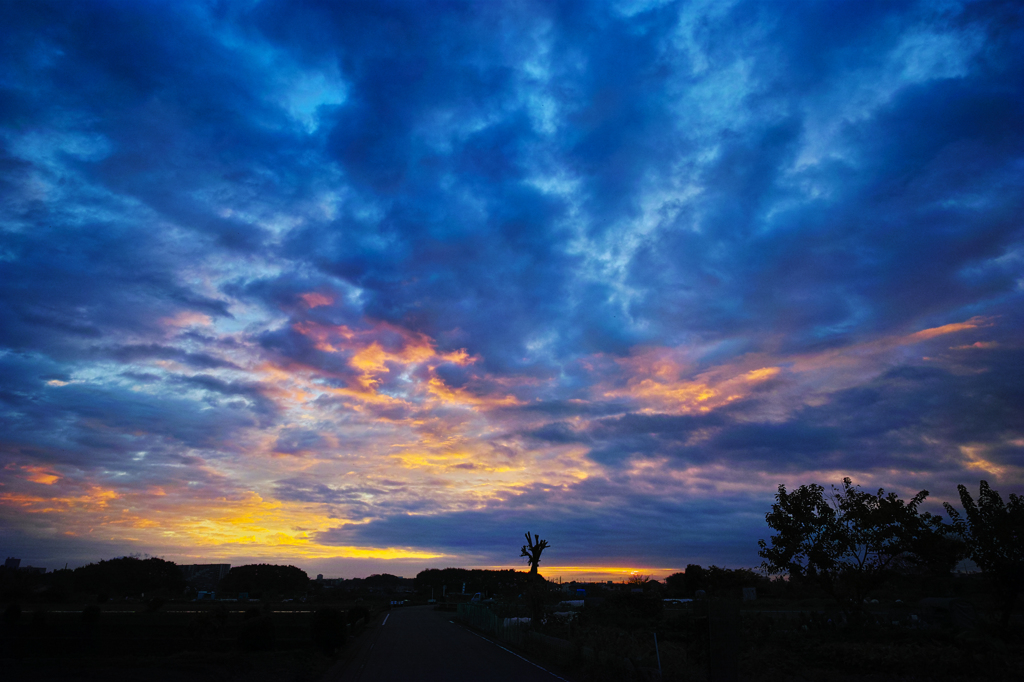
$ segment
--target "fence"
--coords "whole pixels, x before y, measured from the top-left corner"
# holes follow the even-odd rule
[[[525,619],[517,618],[503,618],[498,616],[486,605],[471,603],[459,603],[457,617],[461,622],[504,642],[517,646],[523,646],[528,624]]]

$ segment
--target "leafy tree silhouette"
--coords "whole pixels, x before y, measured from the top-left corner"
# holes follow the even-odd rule
[[[759,539],[762,567],[767,574],[788,574],[793,580],[805,580],[818,585],[837,601],[846,614],[855,619],[859,618],[865,597],[898,572],[932,568],[936,562],[929,552],[943,545],[935,539],[949,533],[950,527],[943,524],[940,517],[918,512],[918,507],[929,491],[920,491],[908,503],[881,489],[875,494],[860,490],[846,477],[841,488],[832,487],[832,495],[826,496],[822,485],[803,485],[791,493],[780,484],[773,509],[766,515],[767,524],[778,533],[771,537],[771,546]],[[946,554],[947,571],[956,563],[956,554]]]
[[[483,592],[490,596],[500,595],[507,598],[522,594],[527,585],[532,582],[530,574],[509,569],[496,571],[476,569],[447,568],[445,569],[426,569],[417,575],[415,581],[417,591],[426,595],[430,594],[432,589],[435,597],[440,597],[445,585],[451,587],[466,584],[468,593]]]
[[[530,565],[530,575],[537,575],[541,554],[549,545],[547,541],[539,539],[539,535],[534,534],[532,542],[530,533],[528,531],[525,535],[527,543],[521,547],[521,557],[526,557]]]
[[[952,521],[953,530],[964,539],[967,545],[967,555],[989,579],[995,597],[1000,606],[1003,627],[1008,625],[1017,597],[1024,586],[1024,498],[1010,493],[1008,504],[1004,503],[998,492],[992,489],[987,481],[981,480],[977,503],[964,485],[958,485],[959,496],[966,514],[966,519],[962,518],[957,510],[946,502],[944,506]]]
[[[667,589],[668,596],[673,597],[681,597],[686,596],[686,577],[684,572],[677,572],[666,577],[665,581]]]
[[[706,589],[706,571],[700,565],[692,564],[688,564],[683,574],[685,587],[690,596],[693,596],[697,590]]]
[[[130,556],[125,556],[79,567],[74,570],[73,577],[77,589],[86,593],[136,595],[141,593],[162,589],[180,592],[186,584],[179,568],[172,562],[153,557],[144,559]]]
[[[289,565],[251,564],[231,568],[221,581],[219,587],[222,591],[231,592],[248,592],[252,595],[271,596],[279,596],[304,590],[308,587],[309,581],[307,574],[299,568]]]

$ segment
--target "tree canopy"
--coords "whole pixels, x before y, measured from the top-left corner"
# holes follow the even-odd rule
[[[379,588],[393,588],[401,586],[404,582],[404,579],[388,573],[382,574],[373,574],[362,580],[362,587]]]
[[[255,564],[235,567],[231,568],[220,583],[220,589],[229,592],[248,592],[252,594],[261,594],[265,593],[284,594],[305,589],[308,585],[309,581],[308,575],[297,567],[286,565]]]
[[[938,563],[946,563],[948,571],[956,561],[955,553],[946,552],[938,561],[933,553],[939,548],[948,548],[939,539],[949,531],[939,517],[917,511],[929,491],[920,491],[908,502],[881,489],[874,495],[853,485],[850,478],[844,478],[842,488],[833,487],[830,495],[826,495],[823,487],[815,484],[801,486],[791,493],[780,484],[772,509],[766,516],[767,524],[778,533],[772,536],[770,547],[764,539],[759,541],[762,568],[770,575],[787,574],[794,580],[805,580],[817,584],[833,597],[847,613],[858,613],[866,596],[899,571],[923,570]]]
[[[450,568],[440,569],[422,570],[415,578],[416,589],[426,594],[433,587],[436,597],[440,598],[444,585],[452,592],[460,591],[464,583],[468,593],[484,592],[490,595],[498,594],[508,596],[514,596],[523,592],[530,581],[530,574],[510,569],[498,570]]]
[[[1018,595],[1024,586],[1024,498],[1010,493],[1008,503],[1004,503],[999,493],[991,488],[987,481],[981,480],[977,502],[964,485],[958,485],[959,496],[967,518],[962,518],[958,511],[947,502],[944,506],[952,521],[952,528],[966,542],[966,554],[989,579],[996,597],[1000,604],[1003,624],[1007,625]]]
[[[180,570],[174,563],[157,558],[149,558],[143,559],[125,556],[83,566],[74,570],[74,581],[76,589],[82,592],[133,595],[160,589],[183,590],[186,583]]]
[[[697,590],[704,590],[711,594],[733,592],[746,587],[765,587],[769,585],[768,578],[748,568],[729,569],[712,565],[705,569],[699,565],[688,564],[684,572],[676,573],[667,577],[665,581],[670,596],[679,597],[692,597]]]

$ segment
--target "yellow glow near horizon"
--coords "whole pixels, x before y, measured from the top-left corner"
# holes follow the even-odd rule
[[[666,577],[678,572],[682,572],[684,568],[644,567],[575,566],[541,566],[539,573],[549,581],[556,581],[560,578],[564,582],[574,580],[580,582],[624,582],[637,575],[646,576],[653,579],[662,580]],[[485,570],[524,570],[521,564],[513,566],[495,566],[485,567],[481,566],[473,567]]]
[[[316,540],[316,534],[344,525],[346,521],[325,514],[314,505],[266,500],[251,491],[239,499],[220,498],[202,501],[202,515],[197,515],[190,504],[167,503],[168,495],[147,493],[121,494],[90,484],[76,495],[47,497],[27,494],[0,493],[0,505],[17,508],[21,513],[52,515],[69,536],[94,536],[99,530],[106,538],[156,547],[203,548],[203,555],[221,558],[241,554],[254,556],[277,557],[284,555],[298,559],[349,558],[376,559],[436,559],[448,556],[442,552],[404,547],[353,546],[324,544]]]
[[[198,552],[215,559],[248,556],[301,561],[342,558],[410,561],[443,559],[451,565],[487,559],[487,554],[449,554],[429,547],[375,546],[371,525],[349,538],[340,528],[382,520],[414,508],[419,516],[499,511],[517,499],[532,504],[543,496],[562,497],[593,510],[616,502],[622,490],[651,497],[759,494],[790,476],[767,470],[740,470],[715,461],[676,468],[667,456],[646,454],[629,460],[616,472],[622,483],[605,484],[602,464],[589,457],[588,415],[564,418],[565,442],[523,436],[546,420],[528,410],[494,411],[542,399],[528,390],[543,379],[494,377],[475,366],[471,388],[449,386],[436,371],[439,364],[475,365],[479,359],[462,350],[443,354],[429,337],[380,322],[363,329],[303,322],[294,327],[324,352],[345,352],[351,373],[327,382],[328,372],[294,361],[287,365],[257,359],[248,368],[249,377],[281,412],[281,425],[233,433],[216,456],[197,453],[189,462],[194,478],[175,468],[173,477],[150,480],[115,471],[90,476],[65,465],[51,467],[31,460],[5,465],[9,480],[0,481],[0,511],[11,518],[42,520],[65,535],[121,542],[128,548],[171,553]],[[637,413],[680,414],[712,411],[759,391],[775,395],[754,417],[777,424],[802,405],[827,403],[828,394],[876,376],[910,345],[992,325],[986,318],[972,320],[799,355],[747,354],[711,368],[693,361],[701,349],[640,347],[626,359],[591,354],[582,366],[603,369],[605,382],[595,382],[588,397],[568,401],[582,405],[600,398],[619,398]],[[552,579],[619,582],[641,573],[661,580],[681,568],[601,566],[541,566],[542,574]],[[1000,462],[985,444],[960,444],[963,469],[1002,476],[1020,471],[1014,465]],[[888,487],[896,472],[804,471],[801,476],[836,482],[846,475]],[[712,423],[687,434],[688,447],[712,439],[722,427]],[[312,445],[281,446],[290,427],[298,427]],[[312,293],[303,299],[310,308],[328,304],[327,295]],[[597,483],[575,498],[574,485],[593,476]],[[200,325],[204,318],[179,316],[165,323]],[[992,343],[977,342],[952,348],[988,348]],[[392,374],[402,379],[382,390]],[[364,541],[371,546],[329,544]]]

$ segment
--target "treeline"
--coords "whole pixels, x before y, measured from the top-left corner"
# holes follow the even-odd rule
[[[722,568],[714,565],[704,568],[695,564],[688,564],[685,571],[670,575],[665,580],[666,596],[674,598],[693,598],[700,590],[709,596],[734,595],[743,588],[753,587],[762,589],[771,588],[771,581],[764,575],[747,568],[734,569]]]
[[[791,492],[780,486],[766,521],[775,534],[759,543],[763,572],[785,578],[789,584],[815,586],[834,599],[846,614],[857,620],[870,596],[884,586],[899,580],[937,583],[948,578],[962,561],[969,558],[980,572],[998,606],[1004,626],[1008,623],[1018,596],[1024,587],[1024,498],[1011,494],[1007,503],[983,480],[976,500],[964,485],[957,486],[964,514],[946,502],[944,506],[950,521],[918,509],[929,493],[924,489],[907,501],[881,489],[874,493],[863,491],[845,477],[841,487],[834,486],[829,494],[819,485],[804,485]]]
[[[72,570],[62,569],[43,574],[22,571],[14,569],[0,568],[0,601],[15,601],[25,599],[41,602],[59,602],[66,601],[77,595],[86,594],[97,597],[100,602],[111,598],[131,596],[140,597],[145,594],[180,595],[188,586],[180,569],[174,563],[157,558],[120,557],[77,568]]]
[[[220,582],[219,589],[226,592],[237,593],[247,593],[254,597],[266,594],[282,595],[300,592],[308,589],[310,582],[307,574],[299,568],[289,565],[254,564],[236,567],[232,567]]]
[[[471,594],[480,593],[490,597],[513,597],[524,592],[531,583],[530,573],[516,571],[512,569],[498,570],[451,568],[442,569],[426,569],[417,574],[414,582],[416,591],[421,594],[428,595],[433,592],[435,598],[440,599],[443,593],[451,593],[462,592],[465,586],[465,592]]]
[[[75,596],[88,595],[102,602],[112,598],[134,597],[139,598],[171,598],[185,595],[189,589],[181,570],[175,563],[158,558],[140,558],[127,556],[101,561],[71,570],[63,569],[41,574],[0,567],[0,601],[14,601],[24,599],[43,602],[64,602]],[[248,593],[251,597],[269,596],[280,597],[304,592],[310,588],[311,581],[306,573],[297,567],[266,564],[254,564],[231,568],[218,585],[218,590],[231,593]]]

